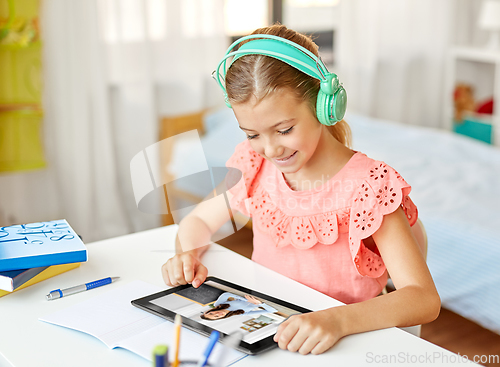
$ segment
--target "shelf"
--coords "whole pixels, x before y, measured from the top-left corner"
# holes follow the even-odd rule
[[[41,48],[42,44],[40,41],[35,41],[37,42],[33,42],[26,45],[12,44],[0,44],[0,51],[21,51],[31,49]]]
[[[41,111],[33,110],[23,110],[19,111],[9,111],[4,113],[0,113],[0,172],[9,172],[41,168],[45,166],[44,151],[42,137],[42,131],[43,115]]]
[[[491,63],[500,62],[500,50],[495,50],[480,48],[458,47],[451,50],[451,55],[457,58],[473,61],[482,62],[489,62]]]
[[[28,103],[30,104],[0,104],[0,113],[9,112],[42,112],[42,106],[39,104],[34,104]]]
[[[447,53],[446,62],[444,70],[443,106],[443,122],[448,129],[500,147],[500,49],[496,50],[483,48],[463,47],[453,47]],[[475,103],[492,98],[496,102],[492,115],[470,115],[465,123],[455,123],[454,118],[454,109],[453,96],[457,83],[464,83],[473,87]]]

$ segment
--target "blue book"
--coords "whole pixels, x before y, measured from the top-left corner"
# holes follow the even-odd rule
[[[0,227],[0,272],[12,270],[16,270],[87,261],[87,251],[84,244],[75,232],[65,220],[58,220],[54,221],[34,223],[4,227]]]
[[[0,290],[4,290],[9,292],[13,291],[20,286],[36,276],[49,267],[40,267],[28,269],[12,270],[8,271],[0,272]]]

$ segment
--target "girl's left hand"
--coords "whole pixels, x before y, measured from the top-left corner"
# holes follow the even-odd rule
[[[325,310],[292,316],[280,325],[274,337],[274,341],[277,342],[280,348],[294,352],[298,351],[300,354],[305,355],[309,353],[314,354],[321,354],[329,349],[343,336],[340,330],[339,324],[336,320],[334,313],[332,314],[333,309]]]

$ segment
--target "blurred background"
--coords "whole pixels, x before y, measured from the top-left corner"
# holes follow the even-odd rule
[[[258,28],[279,22],[295,30],[313,36],[330,71],[337,73],[349,96],[347,120],[353,131],[353,148],[396,167],[413,187],[412,196],[429,236],[428,263],[445,307],[475,322],[461,323],[465,318],[442,318],[421,331],[425,338],[456,352],[500,354],[499,288],[500,236],[498,217],[500,177],[500,109],[494,106],[500,95],[500,0],[0,0],[0,226],[65,218],[87,243],[178,222],[168,210],[163,216],[139,211],[131,178],[131,160],[162,139],[197,129],[196,134],[162,146],[156,158],[149,156],[148,171],[161,170],[161,185],[201,170],[224,165],[238,142],[244,139],[231,111],[224,106],[223,96],[211,75],[230,43]],[[186,186],[169,188],[167,206],[177,200],[195,203],[203,196],[195,182],[185,182]],[[226,239],[226,245],[249,257],[253,248],[250,225]],[[193,152],[201,153],[205,165],[192,169],[201,161]]]
[[[162,118],[198,112],[223,106],[222,95],[210,75],[231,41],[260,27],[280,22],[295,30],[313,35],[320,48],[322,58],[332,71],[337,72],[349,93],[349,110],[406,124],[431,126],[440,129],[451,129],[450,121],[445,120],[445,78],[447,52],[455,46],[486,47],[490,31],[481,28],[478,23],[482,2],[471,0],[371,0],[101,0],[97,1],[61,0],[0,0],[0,225],[66,218],[87,242],[160,226],[159,216],[140,213],[134,200],[129,171],[129,162],[136,153],[158,140]],[[486,64],[476,98],[483,101],[493,96],[493,67]]]

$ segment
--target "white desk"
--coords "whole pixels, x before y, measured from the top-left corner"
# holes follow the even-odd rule
[[[78,268],[7,296],[0,298],[0,351],[6,361],[17,367],[65,366],[135,366],[140,367],[150,366],[149,362],[131,352],[121,349],[109,349],[97,339],[87,334],[37,321],[40,317],[111,290],[115,287],[139,279],[165,288],[160,271],[161,265],[174,254],[174,242],[177,226],[171,226],[88,244],[89,261]],[[458,356],[441,348],[398,329],[394,328],[349,336],[343,339],[327,352],[318,356],[307,356],[276,349],[257,356],[249,356],[236,363],[235,367],[256,366],[373,366],[384,358],[400,358],[398,363],[379,363],[384,366],[406,364],[401,362],[401,358],[414,365],[430,365],[465,364]],[[218,245],[213,245],[202,260],[209,270],[209,274],[282,299],[313,310],[318,310],[338,305],[337,301],[261,266],[241,256]],[[50,302],[45,300],[45,295],[52,289],[69,287],[108,276],[121,276],[120,282]],[[417,363],[418,357],[424,363]]]

